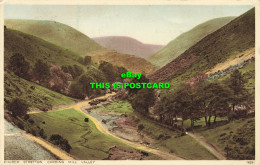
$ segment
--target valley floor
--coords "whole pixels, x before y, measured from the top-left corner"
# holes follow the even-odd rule
[[[49,136],[52,134],[57,133],[68,139],[68,140],[72,146],[71,154],[74,155],[80,159],[104,159],[108,156],[110,147],[116,146],[120,146],[146,152],[151,153],[151,156],[155,155],[164,159],[172,160],[181,159],[181,158],[172,153],[165,152],[145,145],[133,142],[127,140],[117,136],[108,131],[97,119],[91,116],[87,113],[81,110],[82,105],[86,105],[91,101],[83,101],[72,106],[68,109],[56,110],[48,112],[31,112],[30,118],[31,118],[36,122],[37,126],[39,126],[45,130],[47,135]],[[82,120],[86,117],[91,120],[87,123]],[[57,123],[61,121],[65,122],[66,119],[66,126],[64,126],[64,123]],[[40,124],[44,121],[47,124]],[[61,115],[63,117],[57,117]],[[80,129],[82,131],[76,131]],[[52,119],[56,118],[56,120]]]
[[[76,159],[94,159],[98,160],[105,159],[150,159],[154,160],[163,159],[169,160],[184,159],[200,160],[221,159],[226,159],[224,149],[224,147],[218,145],[219,140],[215,141],[215,139],[222,135],[216,134],[217,137],[213,137],[215,129],[222,130],[221,127],[209,130],[204,128],[196,129],[196,133],[189,133],[183,136],[180,132],[169,129],[163,126],[157,122],[143,116],[134,111],[131,106],[127,101],[107,101],[94,106],[89,105],[90,100],[64,106],[60,109],[52,110],[47,112],[33,111],[29,112],[30,118],[35,122],[30,126],[42,128],[48,137],[54,134],[58,134],[67,139],[72,147],[70,154],[75,156]],[[10,138],[5,138],[8,144],[6,148],[6,159],[19,159],[19,156],[10,155],[11,143],[18,144]],[[39,158],[34,156],[27,156],[28,159],[52,159],[51,154],[45,151],[41,151],[43,157]],[[17,132],[14,126],[14,133],[7,132],[5,136],[13,136],[22,135],[21,130]],[[48,145],[44,145],[39,143],[57,156],[58,151],[54,150],[48,149]],[[102,99],[111,97],[114,94],[109,94],[95,99]],[[84,121],[85,117],[89,119],[89,123]],[[200,120],[200,125],[204,122]],[[184,124],[188,127],[188,122]],[[33,155],[31,152],[27,155]],[[33,138],[38,138],[30,135]]]

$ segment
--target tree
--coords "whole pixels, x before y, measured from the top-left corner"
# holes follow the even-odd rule
[[[165,112],[163,116],[161,117],[164,117],[164,119],[160,119],[165,121],[165,114],[171,115],[169,116],[174,116],[176,121],[178,115],[181,115],[181,109],[183,109],[182,102],[183,102],[182,93],[179,93],[180,90],[176,90],[178,91],[173,91],[169,92],[166,96],[162,97],[163,107],[163,108]],[[173,117],[169,117],[168,120],[170,120],[169,123],[174,124]],[[183,121],[185,120],[182,120],[182,127],[183,125]]]
[[[121,76],[122,73],[126,73],[127,71],[128,70],[123,67],[117,67],[117,74],[121,82],[122,80],[123,82],[123,78]],[[142,74],[142,76],[143,76],[143,75]]]
[[[145,75],[142,75],[140,79],[133,78],[130,83],[136,83],[134,84],[139,83],[148,83],[149,81],[148,77],[147,79]],[[143,88],[137,89],[139,88],[133,88],[127,87],[129,88],[125,88],[128,90],[129,94],[130,95],[135,94]],[[150,88],[149,90],[151,90]]]
[[[154,90],[145,88],[146,89],[142,89],[139,91],[138,92],[131,102],[131,104],[133,108],[134,109],[140,112],[141,113],[146,115],[148,111],[149,107],[153,106],[155,101]]]
[[[121,74],[127,72],[127,70],[123,67],[118,66],[114,66],[110,63],[105,61],[102,61],[99,66],[99,68],[105,75],[107,80],[110,82],[122,81],[123,79],[121,78]]]
[[[19,98],[16,98],[14,99],[7,105],[7,109],[12,112],[12,115],[16,117],[17,116],[23,116],[27,113],[29,105],[26,103],[27,102]]]
[[[114,67],[111,63],[104,61],[102,61],[99,66],[99,69],[104,73],[106,78],[109,82],[113,82],[115,81],[117,77],[115,68]]]
[[[228,84],[229,88],[233,91],[232,102],[232,107],[233,111],[235,110],[235,106],[240,103],[246,100],[249,96],[249,95],[245,87],[245,85],[247,82],[247,81],[239,70],[235,70],[230,76],[230,78],[228,80]]]
[[[82,85],[84,93],[87,93],[85,94],[89,96],[91,95],[96,91],[99,89],[92,89],[90,83],[92,82],[96,82],[94,78],[91,76],[87,74],[85,74],[80,77],[78,82]]]
[[[30,65],[25,59],[23,55],[19,53],[15,53],[10,59],[10,69],[17,75],[23,78],[26,78],[26,80],[29,76]]]
[[[78,99],[85,99],[86,95],[87,96],[84,90],[83,85],[82,85],[78,82],[74,82],[70,84],[69,91],[70,96],[71,96]]]
[[[62,70],[66,73],[72,74],[71,75],[73,79],[74,79],[81,75],[84,71],[83,70],[81,67],[75,64],[73,65],[68,65],[62,66]]]
[[[195,121],[199,118],[197,117],[201,115],[196,101],[195,92],[191,85],[189,84],[181,84],[179,88],[166,96],[162,101],[163,101],[164,109],[166,109],[166,113],[174,115],[176,120],[177,115],[181,116],[182,118],[182,125],[183,127],[183,122],[188,119],[190,119],[191,123],[191,129],[193,129]],[[171,119],[173,119],[172,116]]]
[[[50,73],[49,68],[50,68],[46,62],[45,64],[42,60],[38,60],[35,65],[33,69],[34,77],[35,75],[36,80],[39,80],[41,82],[47,81],[49,79],[50,75]]]
[[[184,120],[190,119],[190,126],[192,131],[194,126],[195,121],[199,119],[201,115],[200,109],[198,108],[198,104],[196,96],[196,92],[193,87],[189,84],[185,84],[179,89],[178,94],[179,99],[177,100],[179,103],[181,108],[179,113],[181,114],[183,120],[182,122],[182,126]]]
[[[206,125],[211,125],[210,120],[211,122],[211,118],[213,115],[215,116],[214,121],[215,124],[218,113],[225,112],[229,109],[229,102],[231,101],[232,91],[226,86],[218,82],[215,82],[211,83],[205,82],[197,88],[197,90],[196,94],[197,98],[196,102],[198,103],[198,107],[199,107],[202,113],[204,113]],[[208,120],[207,118],[208,116]]]
[[[72,78],[70,74],[68,73],[63,72],[63,71],[60,66],[56,65],[52,65],[52,67],[51,67],[49,72],[50,74],[49,86],[56,91],[61,92],[68,93],[69,86],[69,82]]]
[[[83,68],[75,64],[73,66],[74,73],[74,77],[72,78],[75,78],[81,75],[84,71],[85,70],[81,69]]]

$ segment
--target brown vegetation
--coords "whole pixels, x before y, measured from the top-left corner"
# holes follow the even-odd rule
[[[115,51],[107,50],[101,51],[99,51],[92,54],[91,55],[94,62],[99,63],[102,61],[105,61],[110,63],[116,66],[121,66],[127,69],[128,71],[136,73],[148,74],[154,71],[155,71],[155,67],[150,63],[144,59],[142,58],[131,55],[121,54]]]
[[[173,76],[176,72],[185,68],[187,68],[193,64],[199,57],[193,54],[182,54],[182,55],[178,57],[174,60],[169,63],[160,69],[149,75],[148,78],[153,82],[159,82],[164,81],[168,79]]]

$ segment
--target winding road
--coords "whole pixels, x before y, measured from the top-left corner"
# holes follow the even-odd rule
[[[72,108],[82,113],[91,120],[93,121],[99,131],[110,136],[111,136],[125,144],[136,149],[151,153],[156,155],[164,159],[169,160],[181,160],[183,159],[177,156],[178,155],[173,154],[163,151],[146,146],[145,146],[141,144],[132,142],[119,137],[113,134],[106,129],[98,120],[82,110],[82,108],[83,106],[88,104],[88,103],[93,100],[86,100],[88,101],[84,101],[73,104],[63,108],[64,109],[56,109],[59,110],[63,110],[67,109]],[[107,95],[96,98],[94,99],[103,99],[116,94],[114,93],[110,94],[107,94]],[[31,112],[28,112],[28,114],[40,113],[44,113],[41,111],[35,111]],[[45,140],[35,137],[37,139],[37,143],[39,143]],[[55,151],[50,148],[48,150],[52,152],[52,153],[56,155],[55,152],[57,151]],[[46,146],[44,144],[40,144],[44,147]],[[62,158],[61,156],[60,158]]]
[[[150,146],[145,146],[141,144],[129,141],[125,139],[119,137],[113,134],[104,127],[97,119],[90,115],[85,111],[81,108],[90,103],[93,100],[87,100],[85,101],[84,101],[68,105],[69,106],[64,106],[60,109],[60,106],[57,110],[64,110],[67,109],[72,108],[82,113],[88,118],[93,121],[99,131],[110,136],[111,136],[116,139],[127,145],[139,150],[145,151],[156,155],[164,159],[169,160],[182,160],[182,158],[177,156],[177,155],[149,147]],[[207,141],[205,138],[195,133],[193,133],[189,132],[188,135],[195,139],[197,141],[214,155],[215,155],[217,159],[223,160],[227,159],[226,158],[220,149]],[[60,149],[51,145],[47,144],[43,139],[30,135],[32,139],[45,148],[61,159],[73,159],[73,158]],[[96,98],[94,99],[103,99],[115,95],[115,93],[111,93],[113,94],[107,94],[107,95]],[[28,112],[28,114],[39,113],[44,113],[41,111],[31,111],[33,112]]]

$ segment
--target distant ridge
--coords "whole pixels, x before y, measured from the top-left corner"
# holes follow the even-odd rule
[[[120,53],[138,56],[139,57],[145,58],[145,59],[149,57],[158,51],[163,48],[163,45],[147,44],[145,44],[133,38],[125,36],[106,36],[104,37],[98,37],[92,38],[92,39],[105,48],[115,50]]]

